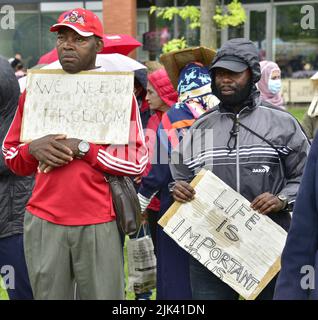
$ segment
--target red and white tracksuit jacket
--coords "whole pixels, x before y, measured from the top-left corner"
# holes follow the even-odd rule
[[[131,118],[130,141],[129,145],[98,145],[90,143],[90,151],[81,159],[75,159],[67,165],[57,168],[46,174],[37,171],[38,162],[28,151],[28,144],[21,144],[20,135],[26,91],[21,96],[16,114],[2,146],[6,164],[15,174],[25,176],[35,174],[35,184],[33,193],[27,205],[27,210],[38,217],[56,224],[67,225],[86,225],[110,222],[116,218],[112,203],[112,199],[109,186],[104,177],[104,173],[136,176],[142,174],[148,162],[148,153],[145,144],[141,122],[136,99],[133,98]]]

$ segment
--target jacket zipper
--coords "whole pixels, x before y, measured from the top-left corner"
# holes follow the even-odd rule
[[[235,131],[237,135],[236,138],[236,190],[239,194],[240,192],[240,168],[239,151],[240,147],[239,146],[240,142],[239,135],[239,114],[240,113],[236,114],[234,126],[235,126]]]
[[[240,115],[244,110],[248,108],[249,107],[244,107],[240,112],[236,114],[235,113],[225,112],[221,114],[225,115],[229,115],[234,116],[234,131],[236,134],[236,190],[239,194],[240,192],[240,169],[239,150],[240,146],[239,137],[239,132],[240,124],[239,119],[240,121]]]

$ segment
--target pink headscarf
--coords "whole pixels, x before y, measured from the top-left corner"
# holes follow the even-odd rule
[[[261,78],[257,85],[260,91],[262,100],[267,102],[278,108],[285,109],[284,105],[283,107],[284,102],[282,97],[280,93],[274,94],[269,91],[268,86],[268,82],[272,74],[273,70],[279,70],[280,74],[282,72],[281,71],[279,67],[275,62],[265,60],[260,62],[261,70]]]

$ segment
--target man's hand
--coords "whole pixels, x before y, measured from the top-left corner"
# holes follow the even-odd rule
[[[142,179],[142,175],[138,176],[137,176],[133,179],[134,183],[139,184],[141,183]]]
[[[71,150],[74,156],[77,156],[79,152],[78,147],[79,144],[81,140],[79,139],[73,138],[70,138],[60,141],[63,145]]]
[[[268,215],[266,214],[278,212],[283,209],[284,204],[280,199],[279,201],[278,197],[268,192],[266,192],[256,197],[251,204],[251,208],[257,211],[261,214]]]
[[[79,139],[73,138],[65,139],[65,135],[63,140],[60,139],[61,136],[54,137],[62,146],[65,150],[69,150],[73,156],[76,156],[78,153],[78,145],[81,140]],[[41,160],[38,169],[39,171],[44,173],[48,173],[53,170],[53,169],[58,166],[53,166],[49,164],[49,163]],[[66,164],[70,162],[66,162],[66,163],[61,165],[61,166]],[[72,159],[71,162],[73,159],[72,157]]]
[[[145,225],[146,224],[148,223],[148,213],[146,209],[141,215],[140,220],[141,224]]]
[[[175,185],[173,188],[173,196],[174,200],[183,203],[188,202],[194,199],[195,191],[192,187],[191,185],[184,181],[176,181]]]
[[[72,149],[62,143],[65,139],[67,135],[47,135],[47,136],[37,139],[33,141],[29,144],[29,153],[35,157],[38,161],[52,167],[59,167],[64,165],[68,163],[73,160],[73,153]]]

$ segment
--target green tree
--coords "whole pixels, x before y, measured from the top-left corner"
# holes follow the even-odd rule
[[[163,53],[167,53],[173,51],[180,50],[178,49],[183,49],[187,47],[186,41],[183,36],[181,39],[173,39],[170,41],[164,44],[162,50]]]
[[[191,29],[200,28],[200,44],[204,46],[215,48],[217,47],[217,28],[222,29],[230,26],[235,27],[245,22],[246,18],[245,11],[241,3],[237,0],[232,0],[232,2],[223,8],[217,5],[217,0],[200,0],[200,8],[193,6],[186,6],[182,8],[170,7],[160,7],[152,6],[150,9],[150,14],[156,12],[157,16],[171,21],[174,17],[176,15],[180,16],[183,20],[189,21],[189,26]],[[176,42],[174,38],[173,41],[174,45],[167,44],[165,51],[175,47]],[[179,41],[184,46],[184,42],[179,39]]]

